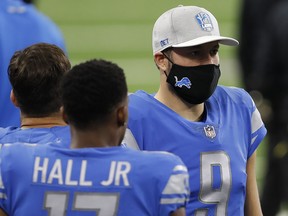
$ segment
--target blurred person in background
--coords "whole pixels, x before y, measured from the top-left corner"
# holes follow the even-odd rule
[[[8,65],[11,58],[15,51],[23,49],[33,44],[41,42],[55,44],[66,52],[65,42],[62,34],[60,30],[53,21],[39,11],[37,9],[33,3],[33,0],[1,0],[0,3],[0,78],[1,82],[0,89],[0,127],[15,126],[20,126],[20,117],[19,110],[11,103],[10,98],[11,85],[8,79],[7,72]]]
[[[246,0],[244,4],[242,15],[241,35],[240,62],[242,67],[244,84],[246,88],[254,99],[263,117],[268,132],[267,141],[267,166],[261,196],[261,203],[263,214],[269,216],[275,216],[280,210],[283,203],[288,200],[288,136],[288,66],[287,61],[288,39],[288,1],[279,0],[277,1],[268,0],[264,1],[255,1]]]
[[[258,81],[251,78],[254,70],[255,62],[255,52],[257,51],[259,39],[262,37],[262,31],[265,27],[265,18],[268,12],[275,4],[282,0],[244,0],[243,3],[242,8],[240,12],[240,40],[241,46],[239,46],[239,56],[240,64],[242,71],[242,79],[244,83],[245,89],[249,92],[254,89],[254,81]],[[262,15],[265,14],[265,16]]]

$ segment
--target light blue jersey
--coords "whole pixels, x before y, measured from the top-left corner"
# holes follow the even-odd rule
[[[205,119],[201,122],[192,122],[185,119],[155,99],[154,96],[141,91],[131,94],[129,98],[129,116],[128,129],[124,141],[125,145],[143,150],[158,150],[171,152],[179,156],[187,167],[189,171],[190,179],[190,200],[187,206],[187,215],[223,216],[228,215],[244,215],[244,207],[246,187],[246,170],[247,160],[253,153],[266,134],[266,130],[261,119],[260,115],[248,93],[241,89],[228,87],[218,86],[215,92],[205,103],[205,108],[206,112]]]
[[[58,27],[46,16],[37,10],[33,4],[26,4],[21,0],[0,0],[0,84],[0,127],[16,126],[20,126],[20,116],[19,109],[14,106],[10,100],[10,96],[11,86],[8,78],[7,71],[10,60],[15,51],[21,50],[35,43],[44,42],[54,44],[66,51],[66,48],[62,33]]]
[[[188,172],[180,158],[172,154],[156,152],[143,152],[121,147],[68,149],[56,147],[54,144],[48,145],[15,144],[11,145],[4,144],[1,149],[0,160],[0,172],[2,181],[0,187],[0,206],[8,215],[19,216],[27,215],[32,216],[81,216],[135,216],[169,216],[171,212],[186,205],[189,194]]]
[[[71,138],[70,131],[70,127],[68,126],[54,126],[56,127],[46,128],[35,128],[23,129],[16,127],[14,127],[0,128],[0,143],[4,144],[5,143],[17,143],[17,142],[21,143],[38,144],[57,143],[63,147],[69,148],[70,144],[70,136]]]

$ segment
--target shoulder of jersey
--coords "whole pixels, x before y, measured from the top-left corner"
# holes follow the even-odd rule
[[[227,102],[227,98],[228,99],[239,105],[242,104],[248,106],[253,106],[253,102],[248,92],[241,88],[237,87],[229,86],[230,87],[224,86],[218,86],[214,96],[219,100]]]

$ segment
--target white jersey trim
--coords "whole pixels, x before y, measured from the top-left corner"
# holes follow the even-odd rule
[[[254,133],[263,126],[263,123],[261,119],[261,115],[257,108],[256,108],[252,114],[251,122],[252,132],[251,130],[252,135]]]
[[[122,142],[125,146],[129,147],[136,150],[140,150],[140,149],[137,142],[130,129],[127,128],[125,134],[124,138]]]

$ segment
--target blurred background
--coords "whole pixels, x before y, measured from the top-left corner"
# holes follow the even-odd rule
[[[116,62],[125,69],[130,93],[140,88],[151,92],[156,91],[159,76],[158,71],[154,64],[152,56],[152,47],[151,38],[153,25],[158,16],[167,10],[180,4],[187,5],[191,4],[191,1],[159,1],[147,0],[143,1],[121,0],[108,0],[102,1],[88,0],[82,1],[60,0],[62,1],[52,0],[46,1],[42,0],[38,0],[38,8],[60,26],[65,38],[69,56],[73,64],[92,58],[105,58]],[[240,0],[231,0],[227,1],[221,0],[214,1],[204,0],[194,0],[193,4],[204,7],[212,12],[218,19],[222,34],[237,37],[238,33],[237,25]],[[235,58],[235,48],[227,47],[222,46],[220,50],[221,64],[223,75],[221,82],[224,84],[241,85],[238,78],[238,67]]]

